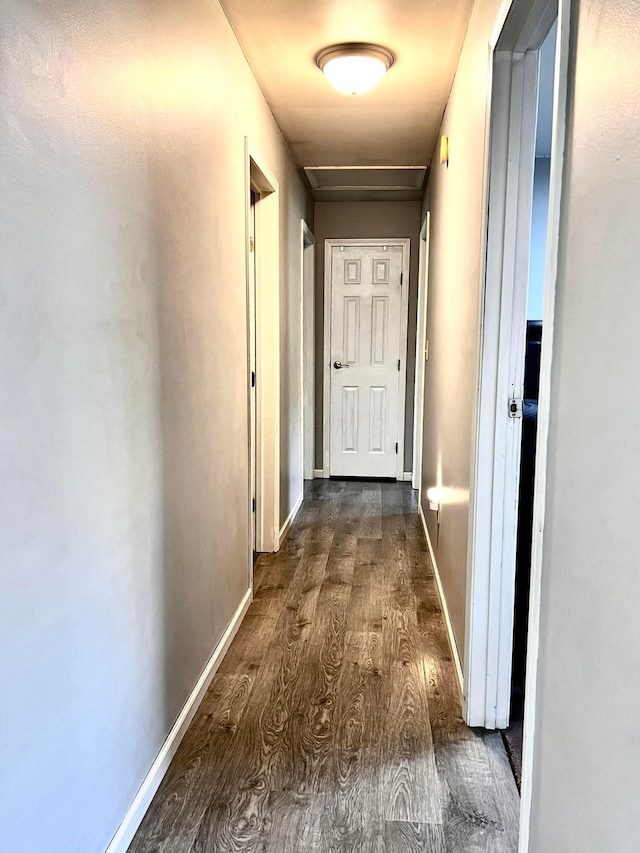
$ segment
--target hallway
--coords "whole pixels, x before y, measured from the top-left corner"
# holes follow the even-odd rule
[[[416,493],[404,483],[317,480],[306,483],[305,501],[279,553],[259,556],[255,571],[255,598],[129,849],[131,853],[206,853],[236,851],[401,851],[512,853],[517,847],[519,799],[499,734],[469,730],[461,719],[458,687],[433,573],[417,510]]]

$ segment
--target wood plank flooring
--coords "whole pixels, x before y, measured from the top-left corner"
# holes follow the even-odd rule
[[[237,851],[376,853],[380,851],[451,853],[513,853],[517,848],[519,799],[500,735],[467,729],[462,719],[456,678],[432,568],[417,512],[414,493],[408,484],[320,480],[308,483],[304,503],[279,554],[259,556],[255,571],[255,598],[129,849],[130,853],[230,853]]]

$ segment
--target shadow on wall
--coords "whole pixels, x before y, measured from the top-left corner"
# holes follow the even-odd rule
[[[227,86],[229,56],[247,68],[217,3],[81,3],[58,0],[48,5],[8,3],[0,41],[3,59],[0,148],[5,163],[2,199],[7,214],[0,238],[7,274],[1,283],[11,334],[2,334],[2,386],[12,403],[3,422],[3,494],[12,496],[3,519],[2,562],[13,569],[1,575],[0,626],[2,637],[3,724],[12,734],[0,768],[0,845],[12,850],[105,849],[247,588],[248,473],[247,424],[243,134],[237,126],[220,133],[235,106]]]
[[[248,482],[246,356],[246,285],[243,250],[239,254],[237,243],[245,241],[243,140],[239,135],[231,152],[214,132],[225,111],[225,98],[217,103],[210,88],[205,98],[198,85],[185,101],[166,112],[159,103],[154,119],[154,156],[149,165],[159,345],[160,407],[162,446],[164,541],[163,628],[164,732],[171,727],[247,588]],[[165,3],[155,14],[162,16],[158,28],[171,34],[157,59],[160,68],[181,69],[185,92],[194,80],[190,61],[219,89],[227,71],[211,57],[211,44],[216,42],[215,24],[197,4],[191,10]],[[225,206],[226,230],[221,227],[223,199],[229,195],[228,171],[234,171],[236,197]]]

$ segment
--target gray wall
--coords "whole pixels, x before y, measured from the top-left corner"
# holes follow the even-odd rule
[[[314,233],[316,241],[316,295],[315,318],[316,353],[316,403],[315,466],[320,470],[323,466],[322,449],[323,445],[322,424],[323,413],[324,279],[324,243],[326,239],[339,238],[374,238],[379,237],[410,238],[410,277],[407,358],[407,381],[405,415],[405,440],[404,471],[412,471],[415,352],[418,265],[419,261],[419,236],[421,224],[420,216],[421,206],[419,202],[316,202],[314,216]]]
[[[248,522],[244,137],[249,134],[281,184],[283,322],[293,325],[283,351],[283,510],[301,485],[287,469],[287,457],[299,467],[299,450],[292,445],[299,411],[299,323],[300,217],[310,213],[305,189],[218,3],[122,0],[1,0],[0,153],[2,331],[0,337],[2,528],[0,543],[0,803],[1,849],[15,853],[88,853],[105,850],[175,719],[247,589]]]
[[[569,83],[569,116],[555,326],[545,537],[542,586],[538,721],[535,749],[532,852],[633,853],[639,849],[638,827],[640,732],[638,721],[640,702],[640,538],[638,518],[640,503],[640,404],[635,392],[640,385],[640,291],[639,284],[640,163],[639,106],[640,0],[583,1],[574,5],[572,71]]]
[[[472,439],[474,435],[478,372],[481,275],[482,262],[485,156],[484,145],[487,93],[487,45],[500,0],[479,0],[474,7],[451,94],[440,132],[449,136],[449,166],[441,165],[437,149],[432,160],[425,204],[431,210],[427,326],[429,359],[425,366],[425,399],[422,484],[423,508],[434,548],[456,640],[461,657],[464,649],[467,584],[467,561]],[[440,503],[440,528],[436,530],[436,514],[430,510],[426,492],[431,487],[440,487],[444,496]]]

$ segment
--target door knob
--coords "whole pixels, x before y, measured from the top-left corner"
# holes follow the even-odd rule
[[[347,368],[350,366],[347,364],[343,364],[342,362],[338,361],[334,361],[333,365],[335,369]]]

